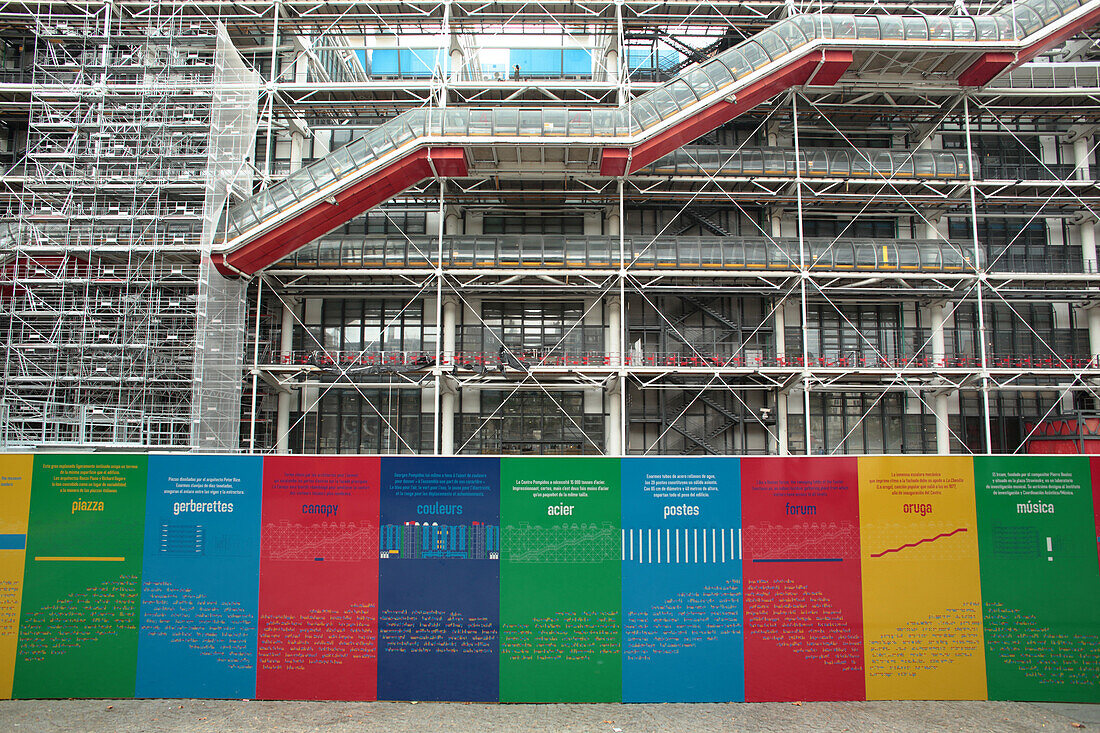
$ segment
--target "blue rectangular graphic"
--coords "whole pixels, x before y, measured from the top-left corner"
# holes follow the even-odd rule
[[[255,696],[262,458],[243,456],[150,456],[149,465],[136,697],[250,698]]]
[[[626,458],[622,460],[623,702],[699,702],[744,700],[744,676],[739,459],[733,458]]]
[[[381,515],[378,644],[378,699],[497,701],[498,697],[499,571],[500,535],[499,460],[478,458],[383,458],[381,464]]]
[[[26,534],[0,534],[0,550],[21,550],[26,548]]]

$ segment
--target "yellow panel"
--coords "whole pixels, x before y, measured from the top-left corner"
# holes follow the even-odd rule
[[[23,549],[0,549],[0,698],[10,699],[11,695],[18,637],[20,610],[25,560],[25,541],[27,533],[33,456],[28,455],[0,455],[0,536],[4,537],[0,547],[9,547],[13,544],[22,544]]]
[[[965,457],[932,458],[868,457],[859,459],[861,550],[864,615],[866,699],[983,699],[987,697],[974,485],[972,460]]]

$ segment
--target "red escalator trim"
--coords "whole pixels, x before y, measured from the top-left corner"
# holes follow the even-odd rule
[[[224,276],[233,277],[242,274],[250,275],[290,254],[299,248],[420,181],[437,175],[443,177],[461,177],[469,174],[464,148],[419,148],[333,196],[335,204],[323,200],[296,216],[237,249],[213,255],[212,262]]]

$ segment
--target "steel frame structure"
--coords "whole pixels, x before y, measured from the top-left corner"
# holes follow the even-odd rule
[[[358,260],[322,258],[323,235],[314,260],[290,256],[252,279],[247,290],[249,342],[240,354],[243,389],[240,447],[252,451],[287,451],[329,394],[354,394],[397,452],[502,452],[499,439],[484,439],[520,394],[535,394],[552,407],[561,393],[583,393],[584,412],[560,415],[569,437],[543,441],[551,452],[639,454],[1026,450],[1026,441],[998,443],[999,401],[1031,400],[1033,424],[1097,399],[1100,342],[1095,235],[1098,194],[1094,169],[1100,79],[1087,30],[1050,55],[973,89],[908,75],[895,58],[871,54],[832,86],[800,86],[755,108],[679,153],[683,167],[672,176],[656,167],[614,177],[591,172],[599,159],[590,145],[567,152],[550,173],[545,150],[517,145],[511,152],[468,146],[477,164],[471,177],[423,180],[381,210],[422,212],[431,231],[389,235],[406,251],[400,263],[373,260],[363,251],[379,238],[357,234]],[[85,161],[72,150],[86,126],[73,99],[114,87],[109,65],[36,63],[28,82],[4,85],[9,116],[29,118],[26,181],[8,179],[12,237],[3,241],[0,321],[9,333],[0,444],[193,448],[191,372],[199,330],[217,327],[196,317],[202,191],[193,174],[206,163],[194,157],[147,194],[139,168],[163,166],[145,112],[175,128],[207,108],[148,87],[132,90],[143,111],[108,131],[112,142],[132,140],[134,153]],[[614,106],[649,88],[625,63],[632,43],[669,36],[700,48],[729,33],[746,38],[793,12],[956,13],[990,9],[953,3],[595,2],[205,2],[10,4],[0,11],[7,32],[56,53],[50,39],[81,22],[115,30],[85,35],[101,54],[151,26],[171,27],[167,47],[208,59],[214,21],[224,23],[236,47],[262,75],[254,162],[257,191],[314,157],[306,151],[343,127],[364,128],[407,108],[467,106]],[[907,174],[814,176],[798,164],[794,175],[730,170],[734,151],[773,146],[800,156],[822,142],[865,158],[870,137],[898,151],[942,150],[947,139],[972,162],[992,136],[1040,143],[1029,176],[992,176],[973,164],[963,177],[921,179]],[[482,237],[485,217],[559,216],[583,219],[585,236],[607,238],[607,260],[574,267],[567,258],[446,260],[462,237]],[[590,80],[487,79],[468,73],[480,36],[503,32],[534,37],[554,35],[598,52]],[[370,343],[344,354],[316,336],[323,303],[350,298],[397,300],[421,313],[428,346],[397,352]],[[893,238],[941,242],[968,263],[963,269],[906,268],[900,262],[817,265],[822,253],[847,247],[862,224],[885,219],[897,221]],[[413,34],[429,39],[459,67],[411,80],[359,77],[347,54]],[[580,303],[580,316],[531,351],[500,340],[503,328],[483,321],[485,302]],[[665,244],[705,235],[726,243],[747,237],[786,245],[787,261],[719,268],[680,253],[662,260]],[[135,200],[132,219],[162,232],[173,219],[191,226],[185,242],[131,232],[116,247],[97,240],[79,250],[81,222],[103,231],[99,201]],[[1048,250],[1012,263],[988,250],[981,225],[991,219],[1043,223]],[[114,424],[139,419],[144,431],[41,433],[98,405],[115,410]],[[414,437],[371,400],[381,391],[419,394],[422,430]],[[111,391],[99,390],[96,377],[95,319],[119,323],[119,333],[151,333],[145,341],[110,336]],[[111,292],[80,264],[79,252],[128,267]],[[824,216],[848,223],[821,247],[807,228]],[[916,443],[889,442],[894,419],[919,424]],[[63,358],[43,358],[19,333],[29,325]],[[45,234],[42,201],[62,213],[64,235]],[[1004,353],[997,339],[1005,329],[1026,336],[1031,346]],[[1027,322],[1030,307],[1048,309],[1057,323],[1047,330]],[[599,349],[565,347],[584,329],[601,335]],[[891,330],[864,319],[869,308],[898,313]],[[125,314],[73,306],[79,298],[129,307]],[[825,347],[824,320],[855,345]],[[483,333],[481,352],[467,352],[462,328]],[[1071,267],[1050,267],[1054,251],[1079,253]],[[1052,342],[1052,332],[1087,340],[1084,350]],[[36,420],[12,417],[29,398],[41,409]],[[854,440],[876,419],[883,441]],[[729,150],[716,167],[699,150]],[[499,404],[483,407],[480,391],[504,395]],[[969,225],[965,238],[948,229],[949,219]],[[91,113],[106,121],[114,95]],[[180,200],[198,205],[172,217]],[[170,328],[185,338],[168,346]]]

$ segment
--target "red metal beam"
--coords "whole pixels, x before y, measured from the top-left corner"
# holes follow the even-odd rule
[[[851,65],[854,59],[852,50],[838,50],[834,49],[825,51],[820,65],[808,82],[812,86],[832,86],[839,80]]]
[[[1013,53],[1001,52],[986,52],[959,76],[958,81],[959,85],[965,87],[982,87],[1015,62],[1015,57]]]
[[[463,177],[469,173],[464,148],[419,148],[332,197],[335,203],[322,201],[232,252],[212,254],[212,262],[224,276],[233,277],[243,274],[252,275],[344,223],[422,180],[433,177]]]
[[[617,177],[625,174],[628,166],[631,151],[627,148],[605,148],[601,151],[600,166],[600,175],[607,176]]]

